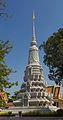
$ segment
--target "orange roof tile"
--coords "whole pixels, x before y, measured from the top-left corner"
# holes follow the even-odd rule
[[[60,87],[55,87],[54,96],[52,97],[57,98],[59,97]]]
[[[54,86],[48,86],[47,89],[50,94],[54,92],[53,91]]]

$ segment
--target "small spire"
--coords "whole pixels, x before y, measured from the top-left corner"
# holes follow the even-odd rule
[[[34,21],[35,19],[35,14],[33,10],[33,17],[32,15],[33,19]]]
[[[33,10],[32,20],[33,24],[32,22],[32,41],[31,45],[36,45],[36,41],[35,30],[35,14]]]

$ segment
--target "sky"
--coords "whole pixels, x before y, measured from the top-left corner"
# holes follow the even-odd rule
[[[13,87],[9,90],[12,95],[14,91],[19,90],[23,81],[24,73],[24,71],[28,62],[28,57],[30,44],[32,39],[32,13],[34,9],[36,16],[35,27],[36,25],[36,36],[38,48],[42,42],[47,40],[49,36],[51,36],[53,33],[58,31],[58,29],[63,27],[63,0],[6,0],[7,4],[7,9],[10,15],[11,14],[12,16],[13,17],[8,20],[3,18],[0,18],[0,40],[4,40],[5,41],[10,40],[11,44],[13,45],[13,49],[11,51],[6,57],[6,64],[11,68],[12,68],[18,72],[11,74],[9,78],[11,82],[15,82],[18,81],[18,87]],[[42,66],[43,67],[45,80],[46,80],[48,84],[54,84],[54,82],[52,83],[48,78],[48,67],[43,64],[43,56],[44,54],[42,49],[41,51],[39,51],[40,58],[40,62]]]

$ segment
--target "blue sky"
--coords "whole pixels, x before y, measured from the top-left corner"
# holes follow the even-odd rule
[[[10,40],[13,46],[13,48],[11,52],[10,52],[6,58],[6,62],[8,65],[10,67],[17,71],[16,73],[11,75],[10,78],[10,80],[16,82],[18,79],[19,85],[18,87],[14,87],[10,89],[11,94],[13,94],[13,91],[20,89],[21,84],[23,81],[24,71],[26,66],[28,62],[28,55],[31,39],[32,41],[32,14],[33,10],[35,10],[36,16],[36,23],[35,21],[36,27],[36,35],[38,46],[44,41],[46,41],[51,34],[52,36],[52,33],[57,31],[58,29],[63,27],[63,0],[6,0],[7,2],[7,8],[10,13],[13,16],[12,19],[8,20],[6,20],[2,18],[0,18],[0,39],[5,40]],[[48,84],[51,84],[51,82],[52,81],[48,80],[48,68],[43,63],[43,51],[39,51],[40,57],[40,61],[44,71],[45,80],[46,79]]]

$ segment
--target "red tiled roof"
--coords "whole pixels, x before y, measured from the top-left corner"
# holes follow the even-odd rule
[[[13,107],[15,105],[11,102],[10,102],[6,104],[6,107]]]

